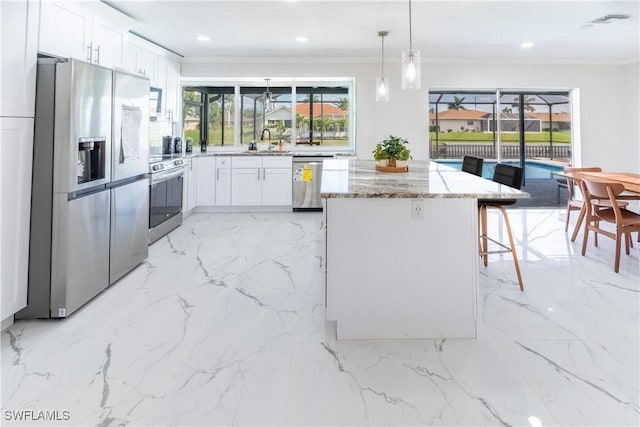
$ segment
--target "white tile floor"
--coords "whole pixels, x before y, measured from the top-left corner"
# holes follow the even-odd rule
[[[640,426],[639,383],[639,243],[630,256],[623,254],[620,274],[613,273],[613,241],[602,237],[598,248],[589,245],[587,257],[580,256],[580,242],[571,243],[563,230],[564,210],[511,210],[510,215],[518,241],[526,292],[518,291],[510,256],[492,255],[488,269],[481,267],[478,339],[335,342],[335,325],[324,324],[323,247],[319,213],[195,214],[187,218],[183,226],[152,246],[147,262],[65,321],[19,321],[2,334],[2,417],[4,425],[11,425],[6,410],[69,411],[70,419],[57,425],[494,425],[531,425],[534,416],[544,425]],[[51,425],[50,420],[26,424]],[[489,216],[495,226],[497,216]]]

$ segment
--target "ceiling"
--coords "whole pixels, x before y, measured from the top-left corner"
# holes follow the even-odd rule
[[[367,1],[314,0],[246,1],[156,1],[108,0],[106,3],[134,18],[133,31],[189,59],[196,57],[214,58],[221,61],[263,59],[276,61],[291,58],[302,60],[329,60],[374,61],[380,58],[381,41],[376,32],[382,30],[390,31],[385,40],[385,61],[399,61],[401,51],[409,46],[409,2],[405,0]],[[624,63],[637,61],[639,57],[639,1],[454,1],[413,0],[412,5],[413,46],[420,50],[423,61],[494,60],[509,62],[583,62]],[[586,24],[607,14],[627,14],[631,18],[607,24]],[[534,42],[535,46],[526,50],[520,47],[522,42]],[[306,36],[309,40],[305,43],[295,42],[296,36]],[[210,37],[208,42],[196,41],[198,34]]]

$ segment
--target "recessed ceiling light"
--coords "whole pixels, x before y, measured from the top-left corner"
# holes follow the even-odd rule
[[[523,42],[525,43],[521,43],[520,46],[521,48],[526,49],[534,47],[536,45],[532,42]]]
[[[210,41],[210,38],[207,36],[201,35],[196,37],[197,40],[202,42],[206,42]]]
[[[302,43],[307,42],[308,40],[308,38],[304,36],[298,36],[297,38],[296,36],[296,41]]]

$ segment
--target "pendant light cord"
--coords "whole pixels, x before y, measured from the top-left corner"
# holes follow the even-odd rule
[[[412,51],[412,17],[411,0],[409,0],[409,31],[410,45],[410,49],[408,50]]]
[[[385,35],[381,36],[382,42],[382,48],[381,65],[381,77],[385,78],[384,77],[384,36]]]

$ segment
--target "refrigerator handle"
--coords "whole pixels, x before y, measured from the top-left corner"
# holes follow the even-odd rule
[[[95,49],[96,55],[96,59],[94,63],[98,65],[99,65],[100,61],[100,45],[97,45],[97,48]]]
[[[92,47],[93,43],[91,42],[87,47],[87,62],[91,63],[92,61]]]

